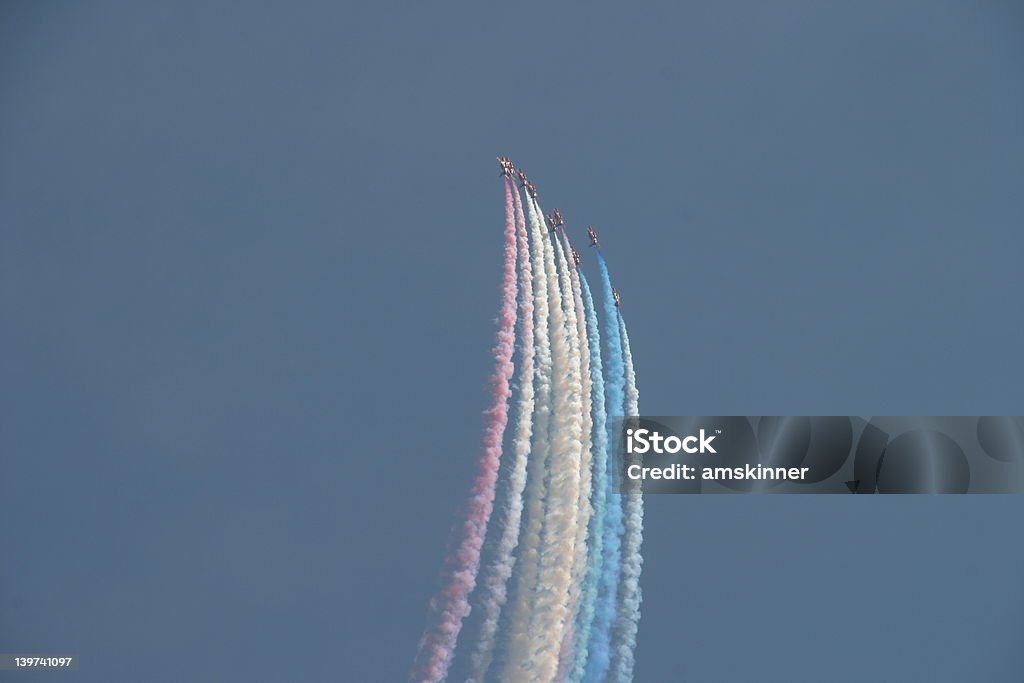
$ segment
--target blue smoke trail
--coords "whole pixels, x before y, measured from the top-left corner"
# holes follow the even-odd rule
[[[586,571],[578,610],[575,621],[574,648],[572,664],[569,680],[573,683],[579,683],[583,676],[588,654],[588,644],[593,620],[602,560],[604,520],[608,482],[607,443],[604,386],[600,348],[600,336],[597,317],[590,288],[583,272],[579,270],[579,276],[583,299],[590,357],[593,471],[592,500],[593,509],[588,536],[591,540]]]
[[[602,545],[602,568],[593,625],[588,646],[589,653],[584,676],[585,683],[598,683],[605,680],[609,668],[611,655],[610,646],[611,629],[616,613],[616,599],[620,568],[620,539],[623,529],[621,495],[612,490],[611,477],[607,477],[607,496]],[[607,358],[608,378],[606,382],[607,414],[609,418],[623,415],[624,403],[625,374],[618,320],[618,313],[606,262],[598,249],[597,258],[601,279],[603,312]],[[606,462],[610,462],[611,424],[609,419],[606,431],[607,440],[605,456]]]

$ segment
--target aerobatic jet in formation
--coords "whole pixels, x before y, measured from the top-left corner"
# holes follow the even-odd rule
[[[620,296],[616,289],[613,286],[612,291],[614,301],[617,308],[621,306],[621,301]]]
[[[503,177],[511,177],[514,172],[514,165],[508,157],[500,156],[497,159],[501,167]]]
[[[590,241],[590,246],[598,246],[598,240],[596,232],[592,226],[587,226],[587,234]]]
[[[537,197],[537,190],[535,185],[531,182],[527,181],[525,185],[525,189],[531,198],[536,199]]]
[[[529,183],[526,175],[524,171],[520,169],[517,172],[519,183],[519,187],[522,188],[526,187]]]
[[[550,215],[549,213],[547,217],[551,230],[554,231],[559,227],[564,227],[564,220],[559,210],[556,207]]]
[[[570,246],[571,255],[575,265],[577,268],[580,264],[580,256],[578,252],[574,247]]]

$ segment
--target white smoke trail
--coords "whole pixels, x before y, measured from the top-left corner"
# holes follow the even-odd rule
[[[600,350],[601,340],[597,316],[591,292],[585,274],[578,272],[583,298],[590,361],[592,434],[592,513],[590,523],[586,574],[583,578],[579,605],[574,625],[572,662],[567,667],[567,678],[572,683],[579,683],[583,678],[589,653],[589,643],[602,567],[605,511],[607,503],[608,473],[607,469],[606,448],[608,436],[606,426],[605,395],[602,360]]]
[[[535,346],[533,288],[530,253],[523,211],[518,192],[513,195],[517,231],[521,333],[522,342],[521,355],[520,393],[517,410],[517,422],[512,446],[513,456],[509,477],[508,502],[501,524],[501,534],[495,549],[495,557],[481,586],[483,593],[481,600],[482,620],[481,630],[471,660],[471,673],[466,683],[483,682],[492,659],[501,612],[507,600],[508,581],[515,565],[514,553],[518,544],[524,503],[523,497],[527,476],[527,464],[531,446],[534,405],[534,368]]]
[[[623,495],[624,532],[622,539],[622,565],[616,622],[617,645],[611,666],[611,680],[620,683],[628,683],[633,677],[636,640],[642,598],[640,584],[642,565],[641,549],[643,521],[643,499],[640,490]],[[639,415],[637,386],[630,345],[625,323],[620,313],[619,324],[625,373],[625,391],[624,412],[627,417]]]
[[[554,414],[552,436],[550,476],[535,607],[531,619],[527,670],[532,682],[548,683],[556,677],[563,632],[569,620],[568,600],[574,562],[580,480],[580,456],[582,429],[580,364],[574,299],[549,299],[552,330]],[[549,290],[557,286],[563,297],[572,291],[566,257],[553,237],[550,247],[545,249],[545,269],[549,283]]]
[[[591,397],[592,385],[590,373],[590,352],[578,264],[569,267],[576,321],[576,341],[580,358],[581,428],[580,488],[577,503],[577,530],[568,604],[568,618],[561,645],[557,680],[565,680],[572,666],[575,637],[575,618],[579,605],[587,566],[589,549],[588,532],[592,510],[591,497],[593,480],[591,467],[592,457],[591,433],[593,424],[591,413]],[[573,253],[564,227],[561,231],[563,254]]]
[[[536,590],[541,539],[548,474],[549,436],[552,408],[551,384],[552,376],[551,333],[549,299],[553,297],[557,301],[560,295],[555,281],[553,291],[548,291],[549,282],[545,270],[545,253],[549,250],[540,216],[533,203],[528,198],[525,203],[532,247],[531,259],[535,300],[536,392],[533,439],[528,468],[528,478],[524,501],[526,522],[521,535],[515,580],[515,600],[509,615],[507,653],[502,679],[515,683],[526,679],[525,667],[528,656],[530,613]]]

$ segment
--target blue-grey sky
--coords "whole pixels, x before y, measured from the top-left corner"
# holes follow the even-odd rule
[[[0,538],[0,651],[78,652],[80,681],[403,681],[412,661],[444,548],[478,453],[499,279],[502,196],[495,155],[508,154],[532,175],[545,208],[560,207],[578,245],[587,222],[597,226],[630,324],[643,412],[651,414],[1021,414],[1024,194],[1024,11],[1020,3],[868,0],[846,3],[788,2],[533,3],[133,2],[43,3],[9,1],[0,6]],[[1024,544],[1019,538],[1022,498],[656,496],[648,502],[637,681],[1019,681],[1024,673]]]

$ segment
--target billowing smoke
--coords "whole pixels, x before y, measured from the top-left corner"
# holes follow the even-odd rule
[[[442,587],[430,604],[430,620],[422,638],[411,679],[419,683],[446,680],[451,670],[466,669],[468,682],[628,681],[632,678],[639,612],[643,505],[639,493],[623,495],[611,488],[611,417],[638,414],[638,399],[631,349],[607,264],[599,248],[596,252],[600,284],[598,307],[557,210],[546,227],[534,187],[520,173],[525,198],[514,187],[512,161],[500,158],[505,181],[504,263],[490,406],[485,413],[483,448],[465,512],[457,527],[442,572]],[[453,667],[458,637],[472,599],[479,609],[478,632],[464,662]],[[485,569],[478,587],[477,579],[500,474],[507,494],[488,543]],[[518,387],[506,466],[501,465],[513,383]],[[512,362],[518,347],[518,369]]]

